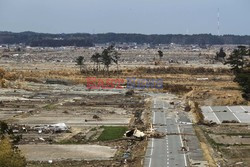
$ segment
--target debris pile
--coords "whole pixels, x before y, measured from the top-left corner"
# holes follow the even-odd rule
[[[50,132],[55,133],[65,132],[67,131],[71,128],[69,127],[64,123],[57,123],[59,124],[47,125],[41,126],[37,126],[33,127],[33,130],[37,130],[38,132],[39,133],[43,133],[41,132],[48,133],[52,133]]]
[[[144,133],[141,131],[137,129],[131,129],[133,130],[126,131],[126,134],[125,132],[124,136],[129,137],[133,137],[143,139],[145,137],[145,133]]]
[[[154,131],[150,132],[147,134],[148,137],[153,138],[161,138],[166,136],[166,134],[162,132]]]

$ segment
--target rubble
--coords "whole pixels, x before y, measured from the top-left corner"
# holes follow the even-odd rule
[[[155,131],[151,131],[153,132],[149,132],[147,135],[148,137],[153,138],[161,138],[166,136],[166,134],[161,132]]]

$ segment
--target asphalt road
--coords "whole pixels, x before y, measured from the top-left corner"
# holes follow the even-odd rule
[[[182,137],[179,135],[169,135],[165,137],[158,139],[151,139],[148,145],[146,156],[144,163],[144,167],[183,167],[187,166],[187,161],[186,154],[180,149],[183,145]],[[153,126],[157,131],[171,133],[180,133],[181,131],[176,119],[176,115],[169,113],[171,112],[166,112],[170,107],[170,105],[160,98],[154,96],[154,102],[152,107],[153,117]]]

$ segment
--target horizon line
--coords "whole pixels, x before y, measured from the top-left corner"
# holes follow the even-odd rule
[[[18,32],[14,31],[0,30],[0,33],[6,32],[9,33],[29,33],[46,34],[58,35],[61,34],[87,34],[91,35],[108,34],[125,34],[134,35],[132,34],[141,35],[148,35],[146,36],[155,35],[184,35],[188,36],[197,35],[204,35],[221,36],[226,36],[230,35],[235,36],[250,36],[250,34],[240,35],[242,34],[224,34],[218,35],[210,33],[195,33],[191,34],[177,33],[161,34],[160,32],[159,34],[155,33],[148,34],[144,33],[135,33],[137,32],[133,33],[129,32],[130,33],[122,32],[108,32],[96,33],[80,32],[70,32],[66,33],[62,32],[63,33],[58,32],[58,33],[45,32],[29,31],[30,30],[24,31],[20,31]]]

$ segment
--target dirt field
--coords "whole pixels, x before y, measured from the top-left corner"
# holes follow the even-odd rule
[[[250,157],[249,151],[250,137],[250,130],[248,125],[241,125],[225,124],[221,124],[223,125],[218,125],[210,127],[206,126],[202,126],[202,130],[203,129],[209,143],[214,149],[214,157],[221,166],[246,166],[250,161],[249,157]],[[243,162],[238,165],[236,164],[239,162]]]
[[[49,164],[36,162],[51,159],[62,159],[50,165],[56,166],[64,166],[64,163],[71,166],[121,166],[124,161],[124,153],[129,152],[128,162],[130,166],[140,166],[144,155],[147,141],[128,140],[120,139],[102,142],[97,140],[102,132],[101,126],[125,126],[130,129],[136,127],[144,131],[148,130],[150,117],[149,110],[150,101],[143,92],[158,92],[165,93],[169,92],[178,95],[184,103],[182,108],[186,109],[190,101],[196,102],[199,106],[249,105],[249,102],[242,98],[239,86],[233,81],[234,76],[228,67],[219,62],[214,63],[212,59],[216,50],[221,46],[217,46],[195,52],[181,48],[163,50],[164,56],[158,66],[154,64],[158,59],[157,50],[153,49],[143,50],[121,50],[121,59],[118,72],[115,65],[111,67],[109,75],[101,72],[95,75],[91,72],[80,73],[75,61],[77,56],[84,55],[86,59],[86,69],[92,72],[94,64],[90,62],[90,56],[98,50],[92,48],[86,49],[46,50],[30,50],[17,56],[12,56],[12,52],[8,57],[1,57],[4,53],[0,53],[0,65],[3,70],[0,80],[0,119],[5,121],[16,130],[15,135],[23,135],[18,145],[30,161],[28,166],[46,166]],[[249,158],[249,149],[248,126],[224,125],[209,126],[199,125],[207,141],[202,143],[202,147],[208,154],[212,152],[210,160],[225,166],[234,166],[238,162],[244,161],[243,166],[250,163]],[[86,88],[87,77],[110,78],[122,78],[133,77],[151,79],[161,78],[163,82],[163,89],[150,89],[138,90],[132,95],[126,95],[127,89],[97,90],[90,90]],[[58,123],[65,123],[70,129],[56,133],[48,127]],[[100,161],[83,161],[86,159],[97,159]],[[64,154],[65,149],[71,154]],[[229,51],[232,46],[227,46]],[[193,115],[189,113],[192,119]],[[122,86],[126,86],[126,82]],[[51,154],[54,156],[46,156]]]
[[[27,158],[27,160],[32,161],[40,161],[57,160],[55,161],[62,160],[70,159],[75,160],[83,160],[81,159],[90,160],[105,160],[110,159],[110,158],[115,156],[116,150],[106,146],[90,145],[43,145],[39,144],[41,145],[20,145],[18,146]]]

